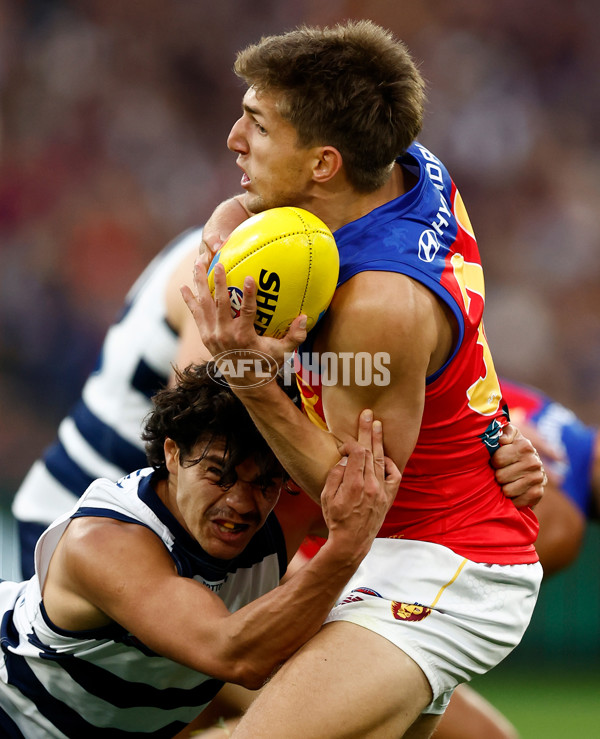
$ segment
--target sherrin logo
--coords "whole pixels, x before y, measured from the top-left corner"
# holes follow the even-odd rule
[[[255,329],[259,335],[263,335],[271,322],[277,306],[281,284],[281,279],[277,273],[265,269],[261,269],[258,281],[256,299],[257,308],[255,322]]]
[[[393,601],[391,605],[392,613],[397,620],[410,621],[420,621],[426,618],[431,612],[431,608],[417,604],[408,604]]]

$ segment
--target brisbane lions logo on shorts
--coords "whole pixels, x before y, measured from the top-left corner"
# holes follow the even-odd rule
[[[412,621],[420,621],[427,617],[431,612],[431,608],[423,606],[419,604],[407,604],[393,601],[391,606],[393,615],[397,620]]]

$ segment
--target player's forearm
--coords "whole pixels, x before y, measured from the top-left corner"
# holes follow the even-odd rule
[[[319,552],[288,580],[284,584],[233,614],[230,618],[228,642],[232,648],[219,660],[228,672],[219,677],[232,682],[236,682],[252,689],[258,689],[278,665],[284,661],[318,631],[344,586],[354,573],[368,548],[359,547],[362,551],[348,547],[345,554],[327,542]]]
[[[275,382],[259,388],[233,388],[237,395],[241,399],[257,427],[290,476],[310,497],[318,503],[328,473],[332,466],[339,461],[338,442],[331,433],[317,427],[298,408]]]

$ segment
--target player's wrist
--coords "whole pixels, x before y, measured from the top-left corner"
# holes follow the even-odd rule
[[[241,398],[245,404],[254,401],[263,404],[267,402],[274,404],[282,391],[277,382],[278,368],[276,364],[266,362],[250,367],[243,357],[238,362],[237,369],[226,359],[215,364],[219,374],[218,381],[227,383],[234,394]]]
[[[372,538],[366,540],[348,532],[348,535],[335,535],[330,533],[330,535],[315,557],[320,556],[321,560],[326,567],[331,567],[333,571],[340,574],[345,571],[351,576],[368,552],[372,543]]]

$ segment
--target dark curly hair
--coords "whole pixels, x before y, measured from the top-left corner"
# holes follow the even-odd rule
[[[225,487],[233,485],[237,478],[235,467],[251,457],[259,469],[259,484],[270,485],[274,479],[288,480],[287,474],[254,424],[243,404],[228,387],[215,381],[217,370],[213,361],[202,365],[191,365],[183,370],[176,370],[177,385],[160,390],[153,398],[154,408],[146,419],[142,437],[146,444],[146,453],[149,465],[153,467],[159,477],[164,479],[168,475],[164,452],[164,444],[166,437],[172,439],[180,449],[180,463],[191,466],[200,462],[215,442],[223,442],[225,446],[225,456],[222,475],[219,484]],[[192,451],[199,442],[205,443],[203,454],[198,458],[192,458]]]

